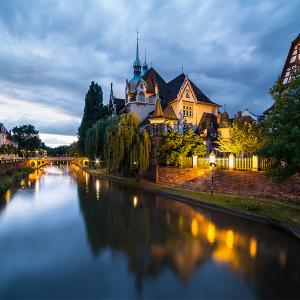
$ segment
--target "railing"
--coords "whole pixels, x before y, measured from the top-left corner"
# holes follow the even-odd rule
[[[27,159],[23,158],[0,158],[0,164],[7,164],[21,162],[23,162]]]
[[[253,161],[252,157],[250,158],[243,158],[237,157],[239,158],[235,158],[234,169],[239,170],[252,170],[253,168]]]
[[[250,157],[237,157],[231,156],[231,158],[227,157],[215,157],[214,161],[217,169],[228,170],[251,171],[266,171],[270,168],[271,164],[270,160],[264,158],[260,158],[256,156]],[[210,157],[199,157],[194,159],[191,157],[186,157],[181,160],[181,167],[185,167],[189,168],[194,167],[201,168],[205,169],[210,168]]]

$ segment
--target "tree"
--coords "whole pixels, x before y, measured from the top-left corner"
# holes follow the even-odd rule
[[[296,72],[292,77],[291,81],[286,84],[282,84],[279,78],[270,90],[270,94],[275,101],[272,111],[266,116],[263,122],[265,135],[266,135],[266,144],[260,149],[259,154],[262,156],[270,159],[272,163],[271,168],[267,174],[275,180],[280,181],[292,175],[300,172],[300,72]]]
[[[124,114],[117,118],[115,122],[112,126],[107,127],[105,135],[104,152],[104,158],[107,166],[112,170],[116,170],[123,174],[129,174],[138,169],[142,172],[148,169],[149,164],[151,145],[150,137],[144,129],[139,128],[140,121],[136,115],[132,114]]]
[[[85,98],[85,104],[84,111],[80,127],[78,129],[78,138],[79,136],[78,145],[78,149],[81,154],[85,154],[85,138],[87,130],[92,127],[92,126],[97,120],[106,118],[111,114],[110,110],[107,105],[103,105],[103,94],[101,86],[96,83],[92,81],[88,91]]]
[[[250,118],[242,117],[240,111],[239,113],[235,120],[234,120],[230,130],[230,138],[219,135],[218,139],[218,143],[220,151],[226,153],[232,153],[238,156],[242,155],[249,156],[253,155],[261,148],[265,141],[263,133],[263,129],[261,125],[257,123]]]
[[[45,147],[44,143],[41,140],[39,136],[39,131],[37,131],[33,125],[29,124],[25,125],[22,125],[18,127],[15,127],[12,129],[13,135],[16,140],[19,144],[19,148],[31,151],[34,151],[38,149],[44,149]]]
[[[116,124],[118,118],[114,117],[110,117],[106,119],[101,119],[96,122],[86,133],[85,146],[85,151],[86,155],[90,158],[93,159],[97,158],[98,159],[104,160],[104,155],[106,131],[107,129],[108,128]]]
[[[161,163],[167,163],[173,165],[180,165],[183,158],[190,157],[194,155],[203,156],[206,154],[206,147],[203,138],[195,134],[192,130],[188,130],[185,134],[181,134],[176,130],[172,130],[163,134],[158,148],[158,152],[159,158]]]

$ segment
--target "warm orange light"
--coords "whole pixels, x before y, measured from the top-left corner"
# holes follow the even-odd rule
[[[193,236],[196,236],[197,235],[199,230],[198,229],[198,223],[196,218],[193,218],[191,224],[191,232]]]
[[[178,225],[180,229],[183,227],[184,223],[183,217],[181,215],[178,220]]]
[[[6,203],[9,203],[11,199],[11,193],[10,189],[6,191],[5,196]]]
[[[255,257],[257,252],[257,244],[256,239],[252,238],[251,238],[249,246],[249,252],[251,257]]]
[[[209,222],[207,233],[207,239],[210,244],[213,244],[215,240],[215,235],[216,235],[215,231],[215,227],[214,224],[210,223]]]
[[[213,260],[219,263],[224,263],[232,261],[233,257],[233,255],[232,250],[225,246],[224,246],[217,248],[213,253],[212,258],[213,256]]]
[[[133,201],[133,206],[136,208],[138,204],[138,197],[136,196],[134,196]]]
[[[226,244],[228,248],[232,249],[233,247],[234,238],[234,234],[232,230],[228,230],[226,236]]]

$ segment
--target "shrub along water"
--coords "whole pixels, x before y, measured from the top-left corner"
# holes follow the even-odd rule
[[[20,179],[24,178],[27,174],[31,173],[34,170],[31,168],[25,168],[23,169],[11,171],[9,172],[4,175],[0,176],[0,196],[4,194],[10,187],[17,183]]]

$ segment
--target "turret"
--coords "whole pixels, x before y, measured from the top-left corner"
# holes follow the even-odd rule
[[[135,60],[133,64],[134,74],[135,77],[137,77],[141,76],[141,63],[139,57],[138,39],[138,33],[139,33],[137,29],[137,39],[136,52],[136,56]]]
[[[145,74],[148,70],[148,65],[146,59],[146,50],[145,53],[145,58],[143,66],[143,74]]]

